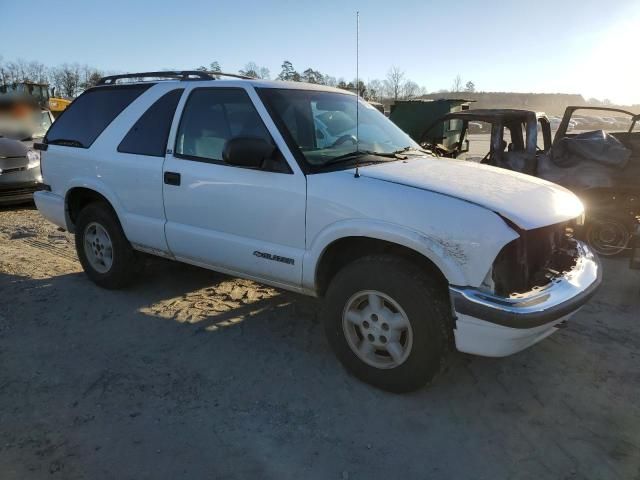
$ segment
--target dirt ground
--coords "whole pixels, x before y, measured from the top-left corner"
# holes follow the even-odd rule
[[[640,273],[628,270],[626,258],[605,261],[605,283],[598,295],[571,320],[569,327],[522,353],[501,360],[451,354],[447,371],[432,386],[410,395],[395,395],[378,391],[348,376],[329,350],[317,317],[320,302],[204,270],[165,261],[152,261],[142,281],[127,291],[102,291],[86,279],[75,256],[72,237],[47,224],[33,207],[0,210],[0,476],[3,480],[40,478],[133,479],[219,478],[330,479],[415,478],[450,479],[640,479]]]

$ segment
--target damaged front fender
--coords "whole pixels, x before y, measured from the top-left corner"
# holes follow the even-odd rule
[[[481,286],[492,266],[494,260],[503,247],[518,237],[517,233],[497,214],[481,206],[449,196],[387,182],[338,174],[313,176],[308,185],[307,246],[304,261],[302,284],[305,289],[315,290],[316,270],[324,252],[333,242],[348,237],[361,237],[383,240],[414,250],[427,258],[439,269],[450,284],[464,286]],[[340,186],[342,182],[357,185],[357,190],[352,190],[348,201],[341,201],[340,195],[331,195],[327,192],[348,191],[347,187]]]

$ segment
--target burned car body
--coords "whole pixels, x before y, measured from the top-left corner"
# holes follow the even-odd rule
[[[615,255],[627,249],[634,227],[634,219],[640,212],[640,133],[636,127],[640,117],[624,110],[595,107],[568,107],[554,137],[552,137],[551,125],[546,115],[526,110],[506,109],[483,109],[449,113],[424,129],[418,143],[444,157],[467,159],[536,176],[563,186],[578,194],[586,208],[585,227],[577,230],[600,255]],[[484,156],[469,155],[469,127],[478,121],[490,124],[490,140]],[[626,116],[625,127],[621,128],[622,120],[613,125],[625,131],[605,132],[603,128],[610,128],[613,122],[583,117],[579,121],[573,120],[574,113],[600,110]],[[444,145],[434,132],[439,131],[438,124],[457,122],[457,140]],[[602,127],[596,130],[581,131],[581,127]]]
[[[640,217],[636,217],[637,223],[635,227],[635,231],[633,235],[630,243],[631,247],[630,268],[633,269],[640,270]]]

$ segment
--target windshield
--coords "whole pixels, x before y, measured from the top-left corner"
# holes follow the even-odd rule
[[[615,133],[630,132],[633,124],[634,117],[630,112],[592,108],[577,108],[572,113],[567,129],[573,133],[579,133],[596,130],[602,130],[608,133]],[[561,118],[557,116],[556,125],[559,125]],[[552,125],[555,119],[552,117]]]
[[[374,107],[361,99],[358,100],[358,125],[356,129],[356,97],[352,95],[330,92],[286,89],[260,89],[260,96],[270,109],[275,119],[285,138],[289,137],[299,149],[308,163],[313,166],[320,167],[330,164],[332,160],[358,151],[389,154],[403,150],[421,148],[415,142]]]

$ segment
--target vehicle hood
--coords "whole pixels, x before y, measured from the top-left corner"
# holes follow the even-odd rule
[[[522,229],[529,230],[566,221],[580,216],[583,211],[583,206],[579,199],[568,190],[550,182],[534,177],[503,169],[466,161],[431,157],[412,157],[403,161],[397,161],[360,167],[359,172],[361,177],[376,179],[434,192],[453,197],[482,206],[493,211],[510,220]]]
[[[0,171],[10,169],[27,167],[28,163],[27,153],[32,142],[22,142],[18,140],[0,137]]]
[[[5,158],[23,157],[26,156],[29,146],[29,144],[10,138],[0,137],[0,159]]]

